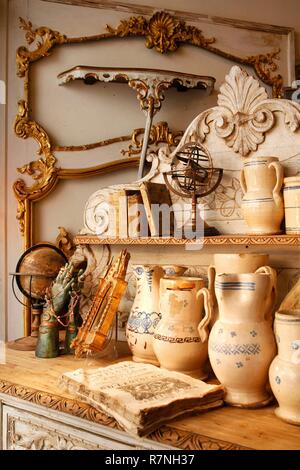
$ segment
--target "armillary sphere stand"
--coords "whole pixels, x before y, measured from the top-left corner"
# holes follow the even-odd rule
[[[170,71],[149,69],[123,68],[113,68],[82,66],[77,66],[58,75],[59,85],[65,84],[71,81],[81,79],[87,84],[93,84],[98,81],[107,83],[111,82],[126,83],[137,92],[137,99],[139,100],[141,108],[146,116],[146,122],[138,174],[139,179],[144,176],[144,170],[146,159],[146,155],[151,128],[154,115],[160,110],[164,96],[164,91],[174,86],[179,91],[185,91],[189,89],[200,89],[205,90],[210,94],[214,88],[215,78],[208,76],[201,76],[190,74],[178,73]]]

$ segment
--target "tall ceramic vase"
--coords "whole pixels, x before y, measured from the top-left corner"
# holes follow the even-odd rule
[[[126,335],[129,346],[133,355],[133,360],[137,362],[145,362],[159,365],[154,353],[152,344],[154,331],[161,317],[159,310],[159,289],[160,279],[164,276],[164,271],[160,266],[150,265],[133,265],[133,272],[136,278],[136,294],[127,323],[126,330]]]
[[[208,358],[208,329],[211,318],[211,301],[208,289],[204,288],[205,281],[201,278],[180,277],[172,279],[161,279],[160,302],[160,309],[162,317],[155,330],[153,344],[154,351],[161,366],[166,369],[183,372],[202,379],[206,377],[207,373],[205,369],[205,364]]]
[[[276,157],[256,157],[245,163],[241,173],[240,179],[242,190],[244,194],[242,202],[242,210],[243,216],[249,228],[249,232],[255,234],[275,234],[281,232],[280,225],[284,217],[283,198],[281,191],[283,180],[283,168]]]
[[[208,271],[209,290],[210,290],[214,303],[213,310],[213,318],[212,323],[215,323],[219,316],[218,306],[217,304],[214,287],[216,274],[225,273],[248,273],[255,272],[259,267],[267,265],[269,261],[269,254],[251,253],[221,253],[219,254],[214,254],[214,260],[213,264],[209,266]]]
[[[216,376],[226,388],[225,401],[232,405],[250,408],[265,406],[270,400],[270,396],[266,389],[268,381],[268,371],[270,364],[276,353],[276,345],[271,323],[272,313],[272,307],[275,297],[275,278],[269,268],[261,267],[255,273],[237,274],[216,274],[215,289],[221,316],[214,325],[209,338],[209,354],[210,362]]]
[[[269,375],[271,388],[280,406],[275,409],[275,414],[282,419],[290,423],[300,425],[300,311],[296,314],[276,313],[274,326],[278,348],[278,354],[273,361],[269,371]]]

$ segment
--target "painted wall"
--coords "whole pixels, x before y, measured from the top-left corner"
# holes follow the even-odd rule
[[[61,145],[82,144],[130,133],[134,128],[143,127],[144,119],[133,91],[124,85],[98,85],[86,88],[82,83],[73,83],[66,86],[58,87],[56,78],[57,74],[77,64],[127,67],[132,66],[180,70],[200,74],[210,74],[217,77],[217,89],[232,64],[225,60],[194,48],[185,47],[175,55],[162,56],[145,48],[142,40],[132,38],[129,49],[125,41],[106,42],[101,48],[95,46],[74,46],[58,48],[52,56],[35,64],[32,70],[32,109],[35,119],[46,128],[55,143]],[[8,90],[6,116],[2,105],[3,123],[0,134],[7,139],[1,150],[1,192],[6,186],[6,193],[1,195],[1,242],[2,246],[1,269],[2,319],[7,312],[8,338],[15,338],[22,335],[22,308],[13,297],[8,279],[8,273],[14,270],[22,249],[22,241],[16,220],[16,202],[11,188],[18,175],[16,168],[36,158],[37,147],[34,141],[18,139],[12,129],[17,109],[17,102],[23,95],[23,81],[16,76],[15,51],[24,42],[24,32],[18,29],[18,17],[29,18],[35,26],[45,25],[71,36],[97,33],[106,23],[115,24],[125,15],[119,12],[65,5],[37,0],[0,0],[3,29],[7,28],[7,39],[4,31],[2,44],[6,43],[7,63],[4,54],[1,58],[1,65],[7,76]],[[62,225],[75,234],[81,228],[84,205],[88,196],[98,188],[114,183],[132,181],[137,174],[133,169],[124,173],[91,179],[60,183],[55,192],[38,204],[35,212],[36,222],[34,232],[36,241],[54,241],[57,234],[57,227]],[[226,2],[213,0],[200,2],[193,0],[183,2],[178,0],[164,1],[153,0],[151,4],[158,8],[170,8],[294,27],[299,29],[296,37],[297,55],[300,59],[300,29],[296,22],[300,12],[300,3],[295,0],[281,1],[267,0],[262,4],[257,0],[251,2],[230,0]],[[180,95],[170,90],[157,120],[167,120],[174,129],[184,129],[197,113],[216,103],[216,92],[209,98],[197,91]],[[67,168],[86,167],[121,157],[119,146],[84,152],[58,153],[58,165]],[[6,217],[4,213],[5,197],[7,198]],[[135,5],[149,2],[130,2]]]

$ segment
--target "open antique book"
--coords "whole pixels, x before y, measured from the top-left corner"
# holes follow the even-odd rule
[[[64,373],[60,379],[60,386],[96,408],[115,418],[126,431],[139,436],[146,435],[165,422],[172,419],[184,415],[204,411],[221,406],[223,402],[223,388],[219,385],[211,385],[183,374],[165,370],[149,364],[142,364],[126,361],[101,368],[85,369],[78,369],[72,372]]]

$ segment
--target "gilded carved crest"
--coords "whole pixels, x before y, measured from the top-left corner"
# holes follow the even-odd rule
[[[215,38],[205,38],[200,30],[196,27],[187,25],[184,21],[180,21],[176,19],[168,13],[163,11],[155,13],[149,20],[142,16],[134,17],[121,21],[117,28],[113,28],[107,26],[109,32],[119,37],[132,36],[144,36],[146,39],[146,47],[151,48],[155,48],[158,52],[163,53],[176,51],[180,43],[188,43],[204,47],[215,42]]]

